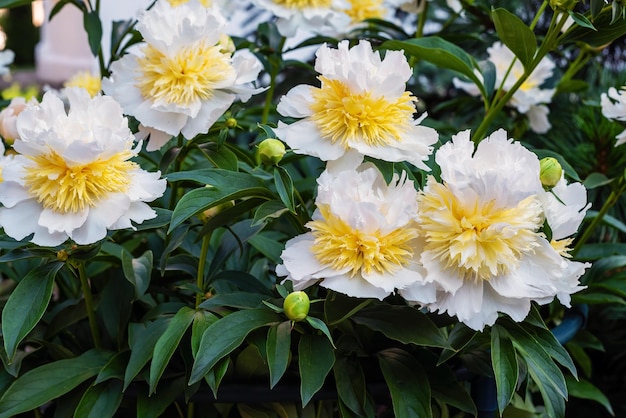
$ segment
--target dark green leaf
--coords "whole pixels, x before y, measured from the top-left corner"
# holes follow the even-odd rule
[[[307,316],[305,319],[307,323],[313,327],[314,328],[323,332],[325,336],[326,336],[333,347],[334,347],[334,343],[330,331],[327,326],[321,319],[310,316]]]
[[[137,398],[137,418],[156,418],[162,416],[166,409],[171,406],[174,402],[184,391],[185,385],[185,381],[184,377],[173,380],[165,380],[160,383],[157,389],[159,395],[157,396],[148,397],[144,392],[140,392]]]
[[[195,314],[195,310],[188,307],[182,307],[176,314],[169,323],[167,328],[155,344],[150,370],[150,376],[149,380],[150,386],[150,394],[154,393],[158,382],[162,375],[169,361],[177,348],[180,341],[194,319]]]
[[[609,178],[603,173],[594,172],[588,175],[585,179],[583,183],[586,189],[592,189],[603,186],[609,184],[615,180]]]
[[[491,14],[494,22],[497,34],[502,41],[515,55],[518,58],[526,69],[532,61],[535,55],[537,47],[536,37],[532,31],[521,19],[505,9],[501,8],[493,9]]]
[[[0,8],[10,8],[31,4],[34,0],[0,0]]]
[[[507,336],[506,332],[496,325],[491,329],[491,357],[497,389],[497,401],[500,415],[509,404],[515,392],[519,373],[515,350],[511,341]]]
[[[145,221],[140,224],[135,225],[136,229],[139,231],[154,229],[168,225],[170,222],[173,212],[170,210],[156,207],[157,208],[153,208],[157,215],[155,218],[151,219]]]
[[[340,357],[336,359],[333,369],[337,391],[340,399],[351,411],[361,417],[370,417],[365,410],[366,400],[366,386],[364,374],[360,365],[352,359],[344,357]]]
[[[567,30],[562,40],[563,43],[576,42],[580,41],[593,47],[601,47],[625,35],[626,33],[626,19],[621,19],[612,23],[613,17],[612,11],[610,7],[606,7],[594,17],[593,22],[596,29],[595,31],[587,27],[576,25]],[[612,4],[619,4],[615,0]]]
[[[281,200],[270,200],[261,204],[255,211],[252,225],[259,225],[265,223],[269,221],[269,219],[274,219],[280,217],[284,213],[290,211]]]
[[[404,41],[393,40],[385,42],[381,47],[385,49],[402,50],[407,54],[432,63],[439,67],[449,69],[457,72],[467,77],[477,85],[484,98],[488,99],[485,88],[480,78],[473,71],[479,68],[474,59],[461,48],[439,37],[433,36],[422,38],[417,38]]]
[[[300,394],[303,406],[306,406],[323,385],[326,378],[335,363],[335,356],[334,351],[327,338],[320,335],[305,334],[301,336],[298,348],[298,361],[301,380]]]
[[[294,191],[293,181],[292,181],[291,177],[285,168],[278,166],[274,168],[274,181],[278,195],[283,203],[291,212],[295,212]]]
[[[123,398],[122,386],[122,382],[118,380],[110,380],[108,382],[89,387],[84,393],[74,414],[74,418],[112,418],[115,414]]]
[[[51,299],[55,277],[58,271],[65,265],[61,262],[54,262],[37,267],[31,271],[24,279],[20,281],[9,297],[2,312],[2,332],[5,350],[10,361],[15,354],[18,346],[25,336],[32,330],[42,317]]]
[[[100,50],[101,46],[102,34],[103,36],[102,24],[99,17],[98,11],[94,10],[93,11],[87,12],[83,14],[83,22],[84,28],[87,33],[89,46],[93,55],[97,56]]]
[[[248,310],[237,311],[213,323],[204,333],[200,343],[199,351],[192,368],[189,384],[194,384],[203,378],[216,364],[221,359],[241,344],[246,336],[252,331],[261,327],[269,325],[280,321],[280,317],[275,313],[271,311],[263,309],[252,309]]]
[[[94,382],[94,385],[104,382],[108,380],[113,379],[123,380],[124,374],[130,355],[130,351],[121,351],[114,355],[111,359],[100,371]]]
[[[196,357],[200,344],[201,339],[204,332],[209,326],[219,319],[217,316],[210,312],[199,310],[195,312],[192,327],[191,346],[192,350],[192,354],[194,358]]]
[[[152,251],[148,250],[138,258],[134,258],[127,252],[122,252],[121,257],[122,264],[124,275],[129,282],[134,286],[135,292],[135,300],[140,299],[145,293],[149,287],[153,263],[153,258]]]
[[[7,390],[0,399],[0,418],[9,418],[23,412],[29,411],[65,394],[86,380],[98,374],[101,368],[107,363],[111,356],[109,353],[98,350],[90,350],[75,358],[61,360],[49,363],[31,370],[19,377]]]
[[[588,381],[583,379],[577,380],[570,376],[566,376],[566,382],[570,396],[578,398],[592,400],[602,405],[610,415],[615,416],[613,409],[609,400],[598,388]]]
[[[267,359],[270,375],[270,387],[273,388],[281,378],[286,370],[289,361],[291,340],[291,321],[286,321],[276,325],[272,325],[268,331],[266,347]]]
[[[146,325],[133,323],[129,324],[129,343],[131,351],[131,355],[126,370],[124,377],[124,391],[137,375],[152,357],[154,348],[158,340],[167,328],[170,318],[161,318]]]
[[[431,391],[428,377],[418,362],[406,352],[399,349],[388,349],[378,353],[378,358],[381,370],[390,392],[393,405],[394,416],[399,418],[428,417],[432,417],[431,402]]]
[[[568,10],[568,13],[571,18],[579,25],[583,27],[591,29],[595,31],[597,31],[597,30],[591,21],[584,15],[580,13],[572,11],[573,10]]]
[[[412,343],[418,345],[445,348],[449,348],[448,341],[439,329],[426,315],[415,308],[404,306],[394,306],[384,305],[372,306],[370,305],[352,316],[351,319],[358,324],[365,326],[373,330],[382,332],[387,337],[406,344]]]

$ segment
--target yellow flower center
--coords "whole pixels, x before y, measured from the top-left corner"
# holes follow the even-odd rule
[[[321,76],[322,87],[318,89],[314,89],[313,94],[314,102],[310,105],[313,112],[312,120],[317,124],[323,137],[328,138],[334,143],[339,141],[345,148],[349,148],[349,142],[353,140],[360,140],[371,146],[383,146],[399,140],[402,135],[409,127],[415,108],[413,104],[417,99],[409,92],[405,92],[394,101],[389,101],[383,97],[373,97],[370,92],[354,93],[342,82]]]
[[[89,72],[79,72],[72,77],[64,83],[64,87],[79,87],[84,89],[88,92],[91,97],[95,97],[101,90],[101,78]]]
[[[83,212],[86,208],[93,207],[102,199],[111,193],[125,192],[130,184],[129,173],[137,167],[136,163],[127,160],[132,156],[129,151],[116,154],[107,159],[99,160],[82,165],[69,165],[57,152],[53,151],[49,154],[30,157],[35,164],[27,167],[24,178],[25,186],[45,208],[62,214]]]
[[[181,5],[189,2],[191,0],[168,0],[169,4],[173,7],[177,7]],[[206,7],[208,7],[212,6],[212,0],[200,0],[200,4]]]
[[[141,73],[137,75],[137,85],[143,97],[162,102],[183,106],[187,106],[200,100],[207,100],[211,98],[215,87],[228,78],[234,78],[235,73],[230,61],[230,54],[223,54],[220,45],[207,45],[200,43],[182,49],[172,56],[167,55],[150,45],[145,46],[143,50],[144,56],[138,59]]]
[[[418,196],[420,232],[426,239],[426,248],[448,268],[452,269],[467,280],[487,280],[491,277],[502,274],[518,266],[520,258],[525,254],[532,253],[538,245],[537,239],[541,236],[538,232],[543,223],[543,213],[539,200],[534,196],[529,196],[518,203],[516,207],[499,208],[494,201],[483,202],[477,201],[465,205],[456,197],[446,185],[429,181],[428,188]]]
[[[337,270],[349,269],[352,278],[360,272],[368,274],[375,272],[380,274],[397,270],[401,266],[406,265],[414,253],[409,242],[418,236],[416,227],[407,226],[384,234],[380,231],[366,232],[354,229],[344,221],[331,213],[330,208],[322,204],[319,208],[324,218],[306,223],[315,238],[311,250],[321,264],[328,265]]]
[[[327,8],[331,6],[333,0],[274,0],[274,3],[280,6],[295,9],[320,8]]]
[[[349,0],[351,7],[344,11],[351,19],[352,23],[358,23],[371,18],[383,18],[385,14],[385,10],[382,0]]]
[[[567,239],[556,240],[552,240],[550,243],[553,248],[563,257],[567,258],[571,258],[571,255],[569,253],[570,248],[569,247],[572,242],[573,242],[573,238],[565,238]]]

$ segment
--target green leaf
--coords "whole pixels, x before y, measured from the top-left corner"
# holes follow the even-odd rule
[[[107,363],[112,354],[99,350],[90,350],[77,357],[52,362],[28,371],[13,382],[0,399],[0,418],[9,418],[23,412],[29,411],[40,406],[69,392],[81,383],[98,374],[99,370]]]
[[[164,371],[166,366],[177,348],[182,338],[194,319],[196,310],[187,307],[182,307],[176,314],[169,323],[167,328],[155,344],[150,370],[150,376],[149,381],[150,387],[149,394],[154,393],[156,386]]]
[[[199,310],[195,312],[192,327],[191,345],[193,358],[196,358],[202,336],[204,332],[208,327],[219,319],[217,316],[210,312]]]
[[[247,310],[237,311],[217,321],[207,328],[202,337],[199,349],[199,354],[195,360],[192,368],[189,383],[190,385],[195,383],[202,379],[217,363],[221,359],[239,346],[250,332],[261,327],[269,325],[273,323],[280,322],[280,317],[275,313],[271,311],[263,309],[251,309]]]
[[[279,218],[282,214],[289,211],[289,210],[282,201],[278,200],[269,200],[259,205],[255,211],[252,225],[254,226],[262,224],[267,222],[271,219]]]
[[[366,386],[364,374],[362,368],[354,359],[344,357],[340,357],[336,359],[333,369],[337,392],[340,400],[354,413],[361,417],[369,417],[365,410],[367,397],[366,390]]]
[[[276,325],[272,325],[268,331],[266,346],[267,359],[270,375],[270,388],[273,388],[278,382],[286,371],[288,364],[290,355],[291,335],[291,321],[286,321]]]
[[[615,180],[609,178],[602,173],[595,172],[588,175],[585,179],[583,183],[586,189],[592,189],[600,187],[609,184]]]
[[[578,42],[582,42],[593,47],[601,47],[623,36],[626,32],[626,19],[621,19],[612,23],[613,17],[611,7],[604,7],[593,19],[593,23],[597,31],[584,26],[574,25],[566,31],[562,39],[562,43]],[[612,4],[618,4],[615,0]]]
[[[162,208],[155,207],[152,209],[156,212],[157,216],[154,218],[144,221],[140,224],[135,225],[137,231],[141,231],[146,230],[159,228],[168,225],[170,222],[173,211]]]
[[[114,355],[111,359],[100,371],[93,384],[96,385],[111,379],[123,380],[124,374],[130,355],[130,351],[121,351]]]
[[[592,400],[602,405],[610,415],[615,416],[613,409],[609,400],[598,388],[588,381],[583,379],[577,380],[570,376],[566,376],[566,381],[568,389],[568,393],[573,397],[584,399]]]
[[[314,328],[323,332],[323,333],[328,339],[332,346],[334,347],[334,343],[330,331],[327,326],[321,319],[310,316],[307,316],[305,319],[309,325],[310,325]]]
[[[301,336],[298,347],[298,360],[301,383],[300,390],[302,405],[306,406],[323,385],[327,376],[332,369],[335,362],[335,353],[327,338],[320,335],[306,334]]]
[[[186,193],[178,202],[173,212],[168,234],[189,218],[205,210],[223,203],[238,199],[247,198],[265,198],[270,199],[273,197],[269,189],[257,184],[255,187],[242,187],[237,180],[242,173],[226,171],[235,177],[232,182],[209,187],[199,188]],[[254,177],[249,176],[243,183],[246,183]]]
[[[496,325],[491,329],[491,358],[497,389],[497,398],[498,408],[501,414],[509,404],[515,392],[519,373],[516,354],[512,343],[505,333],[500,327]]]
[[[148,288],[150,283],[151,275],[153,264],[153,256],[152,251],[148,250],[138,258],[132,258],[131,254],[125,251],[121,253],[121,259],[124,275],[129,282],[134,286],[135,292],[134,300],[138,300],[144,295]]]
[[[405,344],[411,343],[416,345],[446,348],[450,348],[447,340],[440,330],[426,315],[415,308],[406,306],[370,305],[352,316],[351,319],[358,324],[365,326],[373,330],[382,332],[387,337]]]
[[[597,31],[597,30],[591,21],[584,15],[580,13],[576,12],[572,10],[567,10],[568,13],[571,18],[579,25],[583,27],[591,29],[595,31]]]
[[[131,351],[131,355],[124,376],[124,391],[132,381],[152,357],[155,345],[167,328],[170,318],[161,318],[148,324],[139,324],[133,323],[129,324],[129,343]]]
[[[30,271],[18,284],[9,297],[2,312],[2,333],[4,340],[4,345],[9,361],[14,357],[18,346],[24,338],[36,325],[42,317],[51,299],[55,277],[58,271],[65,265],[61,262],[54,262],[37,267]]]
[[[293,181],[292,181],[291,177],[285,168],[278,166],[274,168],[274,182],[279,196],[282,202],[291,212],[295,212],[294,191]]]
[[[157,388],[159,395],[157,396],[148,397],[145,392],[140,392],[137,397],[137,418],[156,418],[162,416],[166,409],[171,406],[178,397],[184,392],[185,384],[185,378],[183,377],[177,379],[162,381]]]
[[[99,17],[98,11],[94,10],[93,11],[87,12],[83,14],[83,25],[88,37],[88,41],[91,51],[94,56],[97,56],[100,50],[101,46],[102,34],[103,36],[102,24]]]
[[[247,292],[234,292],[230,293],[219,293],[212,296],[200,304],[199,308],[207,309],[216,308],[221,308],[225,306],[242,309],[251,308],[255,308],[262,304],[263,301],[268,299],[271,297],[259,293]]]
[[[118,380],[112,380],[108,382],[89,387],[83,395],[78,406],[75,411],[74,418],[112,418],[115,414],[123,398],[122,386],[122,382]]]
[[[395,50],[403,50],[407,54],[432,63],[439,67],[455,71],[465,76],[475,83],[481,92],[484,99],[488,98],[485,88],[480,78],[473,71],[479,69],[477,64],[474,59],[461,48],[449,42],[442,38],[434,36],[412,39],[404,41],[393,40],[384,42],[380,48]]]
[[[515,55],[518,58],[526,69],[532,61],[535,55],[537,47],[537,40],[532,30],[519,18],[507,10],[502,8],[493,9],[491,14],[494,22],[496,31],[499,37],[502,41]]]
[[[27,5],[32,3],[35,0],[0,0],[0,8],[10,8]]]
[[[428,377],[418,362],[409,354],[399,349],[388,349],[378,353],[379,364],[385,380],[390,391],[393,405],[394,416],[399,418],[428,417],[432,417],[431,402],[431,391]]]

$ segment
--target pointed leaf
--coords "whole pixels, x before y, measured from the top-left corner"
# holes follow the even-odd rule
[[[100,350],[90,350],[75,358],[61,360],[49,363],[31,370],[19,377],[6,391],[0,399],[0,418],[9,418],[23,412],[29,411],[40,406],[69,392],[81,383],[98,374],[99,370],[110,360],[111,354]]]
[[[327,326],[321,319],[310,316],[307,316],[305,319],[312,327],[323,332],[325,336],[326,336],[333,347],[334,347],[334,343],[330,331]]]
[[[14,357],[18,346],[24,338],[36,325],[42,317],[51,299],[55,277],[58,271],[63,267],[64,263],[60,262],[54,262],[37,267],[30,271],[18,284],[9,297],[2,312],[2,332],[5,350],[10,361]]]
[[[385,49],[402,50],[407,54],[432,63],[441,68],[445,68],[459,73],[465,76],[475,83],[484,98],[488,98],[485,88],[480,78],[476,75],[475,70],[478,70],[478,66],[474,59],[466,52],[459,47],[442,38],[434,36],[412,39],[405,41],[401,41],[393,40],[385,42],[381,47]]]
[[[74,418],[112,418],[115,414],[123,398],[122,386],[122,382],[118,380],[112,380],[108,382],[89,387],[83,395],[78,406],[75,411]]]
[[[592,400],[602,405],[610,415],[615,416],[613,409],[609,400],[599,389],[590,382],[584,379],[578,380],[566,375],[566,381],[568,389],[568,393],[573,397],[584,399]]]
[[[517,361],[515,350],[512,343],[508,338],[505,332],[498,326],[494,326],[491,331],[491,358],[497,389],[497,398],[498,408],[501,414],[511,401],[516,389],[519,371]]]
[[[379,364],[385,380],[389,388],[392,399],[394,416],[400,418],[423,417],[432,417],[431,402],[431,392],[428,377],[418,362],[409,354],[399,349],[387,349],[378,354]]]
[[[450,348],[447,340],[440,330],[426,315],[415,308],[404,306],[394,306],[383,305],[379,306],[370,306],[361,310],[350,318],[355,322],[373,330],[382,332],[387,337],[406,344],[412,343],[418,345],[445,348]]]
[[[212,324],[218,320],[217,316],[210,312],[200,310],[195,312],[192,327],[192,333],[191,342],[192,354],[194,358],[196,358],[202,336],[205,330]]]
[[[156,386],[164,371],[166,366],[177,348],[180,341],[194,319],[195,314],[195,310],[188,307],[182,307],[176,314],[169,323],[167,328],[155,344],[150,370],[150,376],[149,380],[150,388],[149,394],[154,393]]]
[[[268,331],[266,346],[267,359],[270,375],[270,388],[273,388],[278,382],[286,371],[290,356],[291,336],[291,321],[286,321],[276,325],[271,326]]]
[[[140,392],[137,398],[137,418],[156,418],[162,416],[166,409],[173,404],[176,399],[184,392],[185,384],[184,379],[186,378],[182,377],[174,380],[168,380],[161,382],[157,388],[159,395],[157,396],[148,397],[145,392]]]
[[[313,397],[322,387],[327,376],[332,369],[335,362],[335,356],[334,351],[327,338],[320,335],[305,334],[300,339],[298,347],[298,358],[301,381],[300,393],[303,406],[306,406]]]
[[[505,9],[498,8],[492,11],[492,18],[494,22],[497,34],[502,41],[515,55],[526,69],[531,62],[536,54],[537,46],[537,41],[533,32],[521,19]]]
[[[277,191],[277,192],[283,203],[291,212],[295,212],[294,190],[293,183],[291,177],[285,168],[281,167],[274,167],[274,181]]]
[[[83,22],[84,28],[87,34],[89,46],[93,55],[97,56],[100,50],[101,46],[101,42],[103,33],[102,24],[100,20],[98,11],[94,10],[83,14]]]
[[[124,275],[129,282],[135,287],[135,300],[139,299],[144,295],[148,288],[150,283],[151,275],[153,264],[153,258],[152,251],[148,250],[139,257],[137,258],[132,258],[131,254],[125,251],[121,252],[121,258]]]
[[[158,340],[167,328],[170,318],[161,318],[148,324],[130,324],[129,329],[129,342],[131,353],[125,373],[124,378],[124,391],[132,381],[152,357],[154,348]]]
[[[191,372],[189,384],[194,384],[204,377],[217,363],[221,359],[240,345],[248,334],[254,330],[280,321],[280,317],[275,313],[271,311],[263,309],[251,309],[247,310],[237,311],[215,322],[204,332],[199,349],[199,354],[195,360]]]

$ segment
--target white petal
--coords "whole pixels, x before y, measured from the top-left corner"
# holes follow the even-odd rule
[[[358,276],[352,277],[346,274],[327,278],[321,282],[321,286],[347,295],[352,297],[367,298],[374,298],[382,300],[391,293],[375,286]]]
[[[344,149],[339,143],[335,144],[322,138],[314,122],[306,120],[302,120],[289,125],[279,122],[277,128],[273,130],[279,138],[288,145],[296,153],[309,155],[317,157],[324,161],[335,160],[344,155]]]

